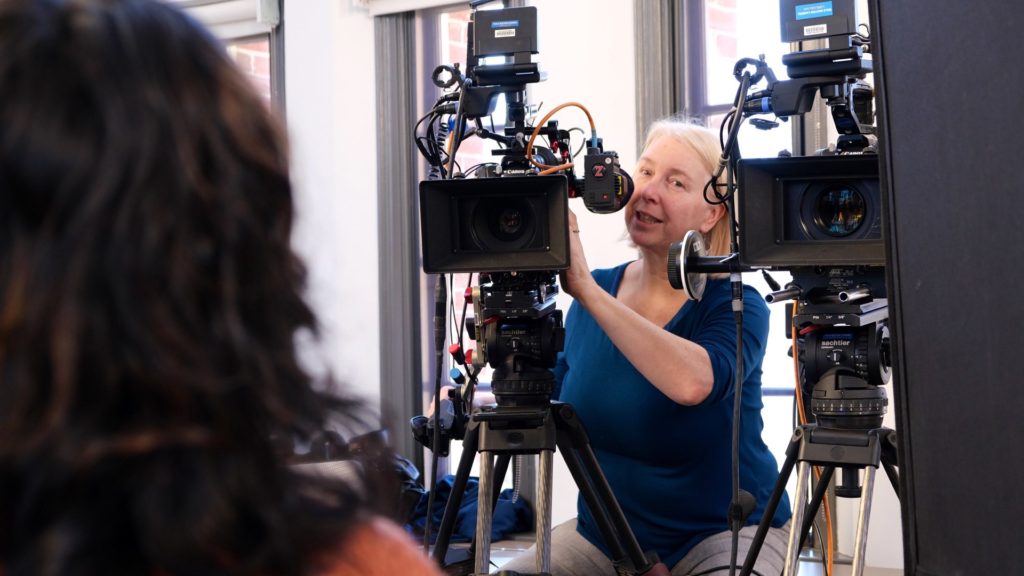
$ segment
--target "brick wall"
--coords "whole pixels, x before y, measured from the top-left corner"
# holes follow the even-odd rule
[[[736,0],[709,0],[706,5],[706,16],[707,20],[706,33],[709,37],[709,48],[713,48],[718,56],[734,60],[738,58],[737,45],[737,23]]]
[[[270,48],[269,35],[261,37],[230,42],[227,47],[228,54],[233,59],[243,72],[252,82],[257,91],[265,100],[269,104],[271,97]]]
[[[459,63],[461,69],[465,74],[466,68],[468,29],[471,13],[469,9],[448,11],[442,19],[442,59],[444,64]],[[492,141],[471,137],[462,141],[457,156],[459,165],[463,170],[467,170],[477,164],[496,162],[501,160],[489,152],[498,146]],[[499,97],[495,112],[495,130],[501,133],[505,116],[504,99]],[[481,122],[486,129],[491,129],[490,119],[484,118]]]

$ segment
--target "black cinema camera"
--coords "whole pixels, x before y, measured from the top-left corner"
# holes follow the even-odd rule
[[[870,47],[868,38],[856,33],[854,0],[823,2],[781,0],[782,40],[788,42],[824,41],[821,48],[790,53],[783,57],[790,80],[777,81],[762,60],[744,59],[737,64],[737,74],[746,65],[758,65],[757,78],[768,78],[765,89],[738,96],[733,129],[737,129],[743,117],[770,113],[781,118],[809,113],[818,94],[826,101],[840,135],[836,148],[818,152],[818,156],[739,159],[735,147],[724,150],[739,185],[735,208],[739,225],[732,255],[707,257],[701,235],[693,230],[671,249],[669,260],[669,276],[676,288],[686,288],[692,297],[700,298],[706,273],[731,273],[762,269],[791,270],[794,281],[766,297],[767,302],[794,300],[787,316],[803,344],[801,363],[806,381],[813,384],[809,406],[821,426],[840,428],[879,427],[888,402],[881,386],[889,381],[889,352],[882,230],[882,209],[872,103],[873,91],[863,78],[872,71],[871,61],[863,58]]]
[[[473,354],[463,363],[472,380],[486,363],[494,368],[491,384],[499,406],[546,406],[554,389],[551,370],[564,341],[561,312],[555,306],[557,272],[569,267],[568,197],[582,197],[588,211],[610,214],[624,207],[632,192],[632,180],[620,167],[617,153],[605,150],[592,121],[585,145],[584,177],[577,179],[570,140],[571,133],[546,120],[562,106],[554,108],[537,126],[529,126],[526,86],[545,79],[531,56],[537,53],[537,10],[532,7],[474,11],[469,25],[467,66],[464,76],[458,64],[438,67],[433,74],[436,86],[448,90],[419,124],[427,123],[425,133],[417,129],[417,146],[431,165],[431,178],[419,183],[423,271],[440,274],[463,272],[479,274],[479,285],[466,292],[475,316],[467,320],[468,333],[477,343]],[[461,141],[471,136],[499,143],[493,154],[501,159],[462,171],[454,160]],[[484,120],[494,112],[499,94],[505,97],[508,118],[503,130],[486,129]],[[421,419],[414,427],[415,437],[428,446],[433,424]],[[460,427],[444,432],[461,439]],[[468,410],[458,411],[464,421]]]

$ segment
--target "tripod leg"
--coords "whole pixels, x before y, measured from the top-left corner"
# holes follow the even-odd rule
[[[895,492],[898,499],[899,497],[899,470],[897,470],[895,464],[886,460],[885,453],[883,453],[882,466],[886,471],[886,475],[889,479],[889,484],[893,484],[893,492]]]
[[[588,507],[593,515],[605,543],[608,547],[614,560],[620,559],[626,556],[621,544],[615,533],[612,521],[584,471],[585,467],[570,441],[564,441],[560,436],[558,447],[567,466]]]
[[[805,514],[803,523],[800,527],[800,540],[799,549],[803,548],[810,529],[824,499],[835,470],[834,466],[824,466],[822,473],[815,487],[815,490],[811,498],[810,505]]]
[[[497,456],[493,478],[493,486],[490,503],[493,510],[496,509],[497,503],[500,497],[501,489],[505,479],[512,457],[510,454],[500,454]]]
[[[881,439],[881,446],[880,461],[893,488],[898,499],[900,495],[898,465],[898,451],[896,443],[896,432],[890,429],[884,429]]]
[[[628,525],[624,513],[618,503],[602,471],[584,430],[572,407],[566,403],[553,408],[557,430],[557,445],[576,483],[602,534],[602,538],[615,560],[622,560],[628,556],[634,567],[640,568],[648,565],[642,549]]]
[[[866,551],[867,539],[867,534],[876,468],[869,466],[864,468],[865,472],[860,502],[855,549],[851,573],[852,576],[862,576],[864,569],[864,559]]]
[[[556,428],[556,443],[600,531],[603,539],[611,555],[618,574],[655,574],[668,576],[669,572],[665,565],[647,558],[629,526],[624,513],[618,503],[602,471],[584,430],[571,405],[554,401],[551,405],[551,412]]]
[[[811,464],[805,461],[800,461],[798,468],[798,475],[795,495],[796,493],[793,516],[791,522],[791,527],[802,526],[806,504],[806,493]],[[798,566],[800,536],[796,533],[800,530],[791,529],[789,536],[783,576],[791,576],[795,574]]]
[[[786,450],[786,457],[771,496],[767,504],[757,531],[752,541],[739,576],[750,576],[755,562],[759,554],[786,487],[796,461],[800,441],[802,434],[794,433]]]
[[[893,492],[895,492],[898,499],[899,497],[899,473],[893,465],[888,462],[882,462],[882,466],[886,471],[886,476],[889,477],[889,484],[893,484]]]
[[[494,468],[491,497],[491,502],[492,518],[493,520],[493,512],[496,508],[500,495],[501,487],[504,481],[511,458],[509,454],[500,454],[497,458],[497,462]],[[470,549],[476,550],[477,537],[475,533],[469,545]],[[478,499],[478,506],[482,505],[484,500]]]
[[[457,516],[467,484],[473,461],[475,459],[479,438],[479,427],[472,422],[463,440],[463,450],[450,495],[438,530],[437,537],[433,552],[433,558],[440,565],[444,565]],[[427,512],[432,515],[432,510]]]
[[[550,551],[552,520],[553,462],[553,452],[549,450],[541,450],[539,456],[539,476],[535,522],[536,542],[536,567],[540,573],[550,573]]]
[[[477,513],[476,536],[475,574],[488,575],[490,562],[489,554],[490,550],[491,528],[493,517],[493,508],[490,504],[493,487],[494,457],[492,453],[487,451],[480,451],[480,471]]]
[[[646,564],[642,549],[629,527],[624,514],[602,472],[596,457],[588,444],[580,449],[581,459],[587,470],[590,481],[590,485],[595,491],[599,499],[607,507],[609,518],[614,526],[627,555],[629,555],[635,566],[640,567]]]

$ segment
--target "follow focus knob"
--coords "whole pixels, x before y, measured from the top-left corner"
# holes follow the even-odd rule
[[[690,298],[697,301],[701,300],[706,284],[707,274],[694,272],[686,272],[686,260],[691,257],[702,257],[706,255],[706,249],[702,234],[696,230],[689,230],[681,242],[673,243],[669,249],[667,267],[669,282],[676,289],[684,289]]]

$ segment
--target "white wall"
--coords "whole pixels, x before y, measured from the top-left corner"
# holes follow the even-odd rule
[[[306,259],[309,271],[309,298],[322,323],[322,345],[312,352],[317,363],[328,368],[350,389],[354,389],[374,406],[379,404],[380,373],[376,174],[375,145],[380,126],[373,112],[375,104],[373,22],[364,9],[353,8],[352,0],[292,0],[285,3],[285,60],[287,120],[291,142],[298,214],[294,238],[296,248]]]
[[[380,126],[374,114],[373,20],[350,0],[288,0],[285,8],[287,117],[292,143],[299,214],[295,238],[297,249],[306,257],[310,271],[310,298],[323,323],[323,345],[315,351],[319,361],[371,402],[379,402],[379,318],[375,139]],[[545,102],[542,113],[565,101],[578,101],[589,109],[607,149],[617,150],[627,171],[635,164],[635,75],[633,37],[633,3],[625,0],[534,0],[539,12],[540,62],[549,79],[530,88],[530,103]],[[902,568],[899,507],[883,472],[878,472],[868,547],[868,565]],[[579,219],[590,267],[608,267],[637,257],[624,239],[622,214],[594,215],[575,199],[571,204]],[[575,516],[576,489],[560,458],[556,458],[554,518],[557,523]],[[840,551],[850,553],[856,518],[855,501],[848,501],[839,506]],[[586,126],[584,114],[568,108],[555,116],[561,127]],[[773,363],[765,380],[792,379],[789,360]],[[771,354],[784,358],[784,345],[779,345]],[[567,311],[571,299],[564,297],[558,307]],[[779,322],[773,317],[772,330],[779,330]]]

